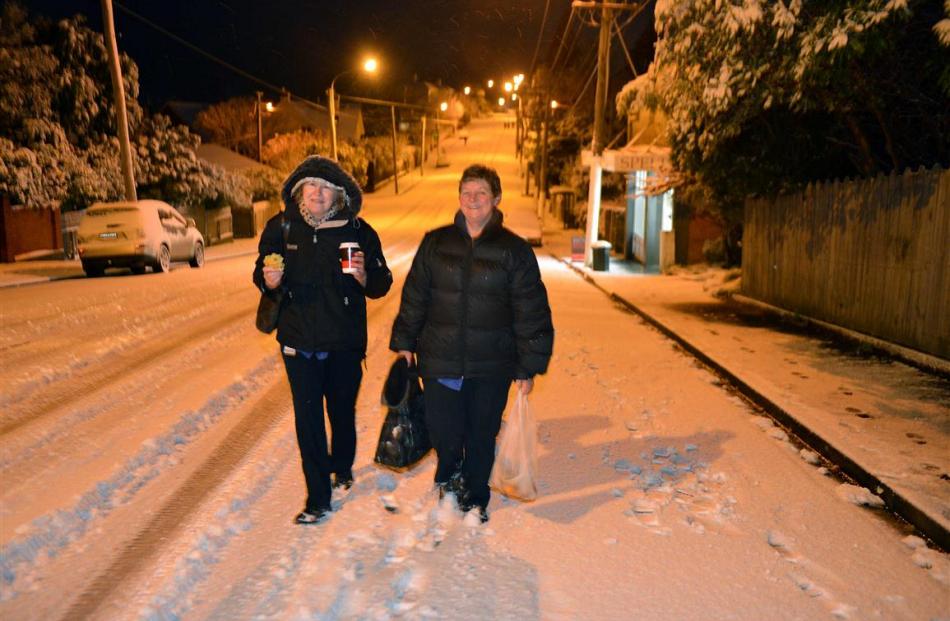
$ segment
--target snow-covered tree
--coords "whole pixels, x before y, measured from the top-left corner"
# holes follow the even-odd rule
[[[313,155],[329,156],[331,150],[330,139],[325,133],[305,130],[300,130],[293,132],[279,134],[267,141],[263,148],[263,161],[285,175],[289,174],[304,158]],[[345,141],[338,141],[338,153],[340,166],[351,173],[361,186],[366,184],[367,179],[366,169],[369,161],[364,147]]]
[[[257,128],[256,101],[246,97],[239,97],[230,99],[210,106],[198,114],[195,119],[195,126],[206,138],[210,137],[210,141],[223,145],[244,155],[257,158]],[[269,117],[265,116],[261,120],[266,123]],[[268,130],[265,135],[270,135]]]
[[[251,202],[247,184],[243,178],[227,173],[223,169],[198,158],[196,152],[200,139],[185,126],[175,125],[164,115],[156,115],[145,119],[133,141],[133,156],[136,180],[142,197],[159,198],[181,207],[214,206],[223,204],[246,205]]]
[[[30,18],[20,5],[6,2],[0,9],[0,148],[0,192],[9,196],[12,202],[40,208],[60,203],[63,209],[83,208],[96,201],[115,200],[122,196],[119,150],[108,59],[102,35],[88,28],[82,15],[54,22],[41,18]],[[195,153],[199,138],[182,126],[173,127],[166,117],[148,117],[138,103],[138,68],[124,53],[121,58],[125,94],[133,145],[136,180],[141,196],[162,198],[179,205],[211,204],[223,201],[242,203],[249,201],[245,182],[199,160]]]
[[[623,90],[617,102],[624,109],[631,104],[662,107],[668,117],[674,166],[708,184],[721,202],[739,208],[746,193],[780,191],[812,179],[871,174],[917,165],[950,164],[950,123],[948,89],[937,85],[950,64],[950,47],[940,45],[942,11],[936,2],[923,0],[831,0],[824,2],[804,0],[658,0],[655,15],[658,38],[655,60],[649,73]]]

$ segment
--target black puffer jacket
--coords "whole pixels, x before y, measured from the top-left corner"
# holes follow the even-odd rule
[[[403,290],[400,310],[394,324],[390,344],[392,351],[406,350],[416,352],[422,376],[427,378],[492,376],[525,379],[545,372],[552,352],[554,333],[546,290],[542,282],[536,257],[527,242],[502,226],[502,213],[497,209],[479,237],[473,240],[468,233],[461,213],[456,214],[455,223],[427,233],[417,252]]]
[[[277,339],[281,344],[303,351],[366,351],[366,298],[380,298],[388,292],[392,283],[392,276],[386,264],[378,235],[369,224],[357,216],[362,201],[355,182],[332,162],[321,158],[309,158],[285,181],[282,196],[286,210],[268,221],[259,241],[259,254],[253,275],[254,283],[264,292],[262,267],[264,257],[272,252],[285,256],[285,271],[281,286],[287,293],[288,300],[281,312],[277,330]],[[296,182],[305,177],[320,177],[344,187],[350,197],[350,204],[316,230],[305,221],[291,195],[291,190]],[[357,241],[365,255],[367,282],[364,289],[352,275],[342,273],[338,250],[340,243]],[[287,246],[285,250],[281,228],[282,217],[290,223]]]

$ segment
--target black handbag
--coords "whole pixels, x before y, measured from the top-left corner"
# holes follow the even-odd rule
[[[268,335],[275,330],[277,326],[281,309],[283,304],[285,293],[281,287],[276,289],[267,291],[262,293],[257,310],[255,324],[258,330]]]
[[[283,306],[286,295],[286,291],[282,285],[276,289],[263,291],[258,305],[255,322],[257,329],[266,334],[273,332],[277,327],[281,310]],[[289,235],[290,222],[282,216],[281,221],[283,244],[286,253],[287,240]]]
[[[392,365],[383,390],[382,404],[387,407],[387,411],[377,445],[374,461],[384,466],[398,470],[410,467],[423,458],[432,447],[425,421],[424,395],[416,367],[400,356]]]

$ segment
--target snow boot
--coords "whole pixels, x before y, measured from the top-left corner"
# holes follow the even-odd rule
[[[325,521],[331,510],[329,507],[324,509],[305,509],[295,516],[294,521],[297,524],[311,525],[320,523]]]
[[[345,490],[349,490],[355,482],[351,471],[347,473],[337,473],[333,474],[332,488],[336,489],[341,488]]]

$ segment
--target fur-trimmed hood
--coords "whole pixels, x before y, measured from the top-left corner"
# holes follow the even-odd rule
[[[311,156],[302,161],[283,184],[282,197],[285,207],[285,214],[298,214],[298,207],[292,196],[292,190],[299,181],[308,177],[320,178],[344,189],[348,199],[348,205],[340,209],[332,219],[346,219],[355,218],[360,212],[362,205],[362,191],[354,178],[333,160],[319,156]]]

